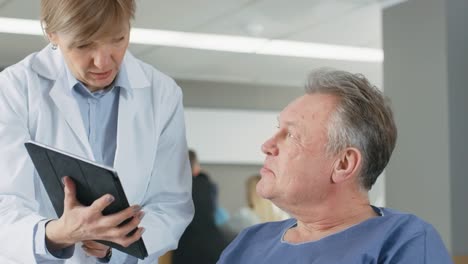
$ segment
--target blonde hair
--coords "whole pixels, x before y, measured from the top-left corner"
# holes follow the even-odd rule
[[[248,205],[255,213],[259,218],[260,222],[266,222],[282,220],[286,218],[285,213],[278,208],[269,200],[262,198],[258,195],[256,191],[256,187],[257,183],[261,180],[261,175],[253,175],[248,178],[246,182],[247,194],[247,199]]]
[[[75,1],[69,0],[41,0],[41,14],[40,18],[43,29],[48,34],[57,32],[71,34],[75,40],[76,46],[84,42],[92,40],[113,32],[115,26],[127,22],[129,23],[134,17],[136,6],[135,0],[79,0]]]

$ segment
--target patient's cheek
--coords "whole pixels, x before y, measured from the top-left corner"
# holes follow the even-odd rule
[[[300,155],[302,152],[302,150],[300,146],[299,145],[295,145],[291,147],[288,152],[288,160],[292,161],[297,160],[299,160],[300,156]]]
[[[261,197],[267,199],[271,197],[271,193],[273,185],[272,179],[270,177],[266,176],[267,177],[262,176],[262,179],[257,183],[256,190],[257,194]]]

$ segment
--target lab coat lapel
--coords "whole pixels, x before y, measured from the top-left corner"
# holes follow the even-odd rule
[[[58,109],[61,115],[62,115],[73,132],[78,138],[81,146],[90,158],[95,159],[91,148],[89,144],[88,138],[84,127],[83,122],[79,108],[77,103],[67,86],[66,75],[62,73],[55,82],[55,83],[50,92],[51,97]]]
[[[61,116],[63,116],[66,122],[77,137],[81,148],[88,158],[95,159],[89,143],[77,102],[74,99],[68,86],[67,77],[65,70],[65,62],[61,54],[60,50],[52,50],[50,44],[42,50],[34,55],[32,59],[32,69],[40,75],[50,80],[54,83],[49,93],[54,103],[57,107]]]
[[[133,201],[138,190],[133,187],[134,182],[131,178],[135,176],[138,172],[133,165],[138,163],[137,162],[138,153],[134,153],[135,140],[141,140],[143,139],[138,139],[132,134],[135,127],[133,122],[135,119],[135,109],[137,106],[135,101],[132,95],[128,94],[128,91],[121,90],[121,94],[119,100],[119,108],[117,130],[117,146],[114,163],[114,166],[119,175],[120,180],[125,187],[125,192],[130,203]]]
[[[147,133],[142,133],[134,130],[138,127],[137,122],[141,122],[137,116],[138,110],[142,110],[143,105],[141,99],[138,95],[142,88],[147,88],[151,85],[148,79],[134,57],[129,53],[127,53],[124,60],[124,67],[125,67],[129,85],[128,89],[120,89],[117,135],[117,148],[114,162],[114,166],[124,187],[129,203],[138,203],[144,192],[140,187],[145,186],[146,180],[141,178],[137,180],[134,178],[142,177],[144,164],[142,156],[145,153],[140,153],[142,150],[138,148],[144,142],[150,144],[149,139],[144,136]]]

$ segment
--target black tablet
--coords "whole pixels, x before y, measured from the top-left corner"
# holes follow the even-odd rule
[[[103,211],[103,215],[113,214],[129,207],[129,204],[116,171],[114,169],[77,156],[34,141],[28,141],[25,146],[31,158],[58,216],[63,215],[64,205],[64,186],[61,180],[62,176],[68,176],[72,178],[76,186],[77,201],[86,206],[90,206],[95,200],[106,194],[110,194],[114,196],[115,200]],[[142,238],[125,248],[118,244],[107,241],[97,241],[99,242],[138,258],[143,259],[148,256],[147,251]],[[129,235],[133,234],[136,230],[135,228]],[[127,219],[123,224],[132,219]]]

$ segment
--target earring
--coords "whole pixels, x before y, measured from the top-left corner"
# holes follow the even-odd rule
[[[51,45],[52,50],[57,50],[57,44],[52,43],[52,47]]]

